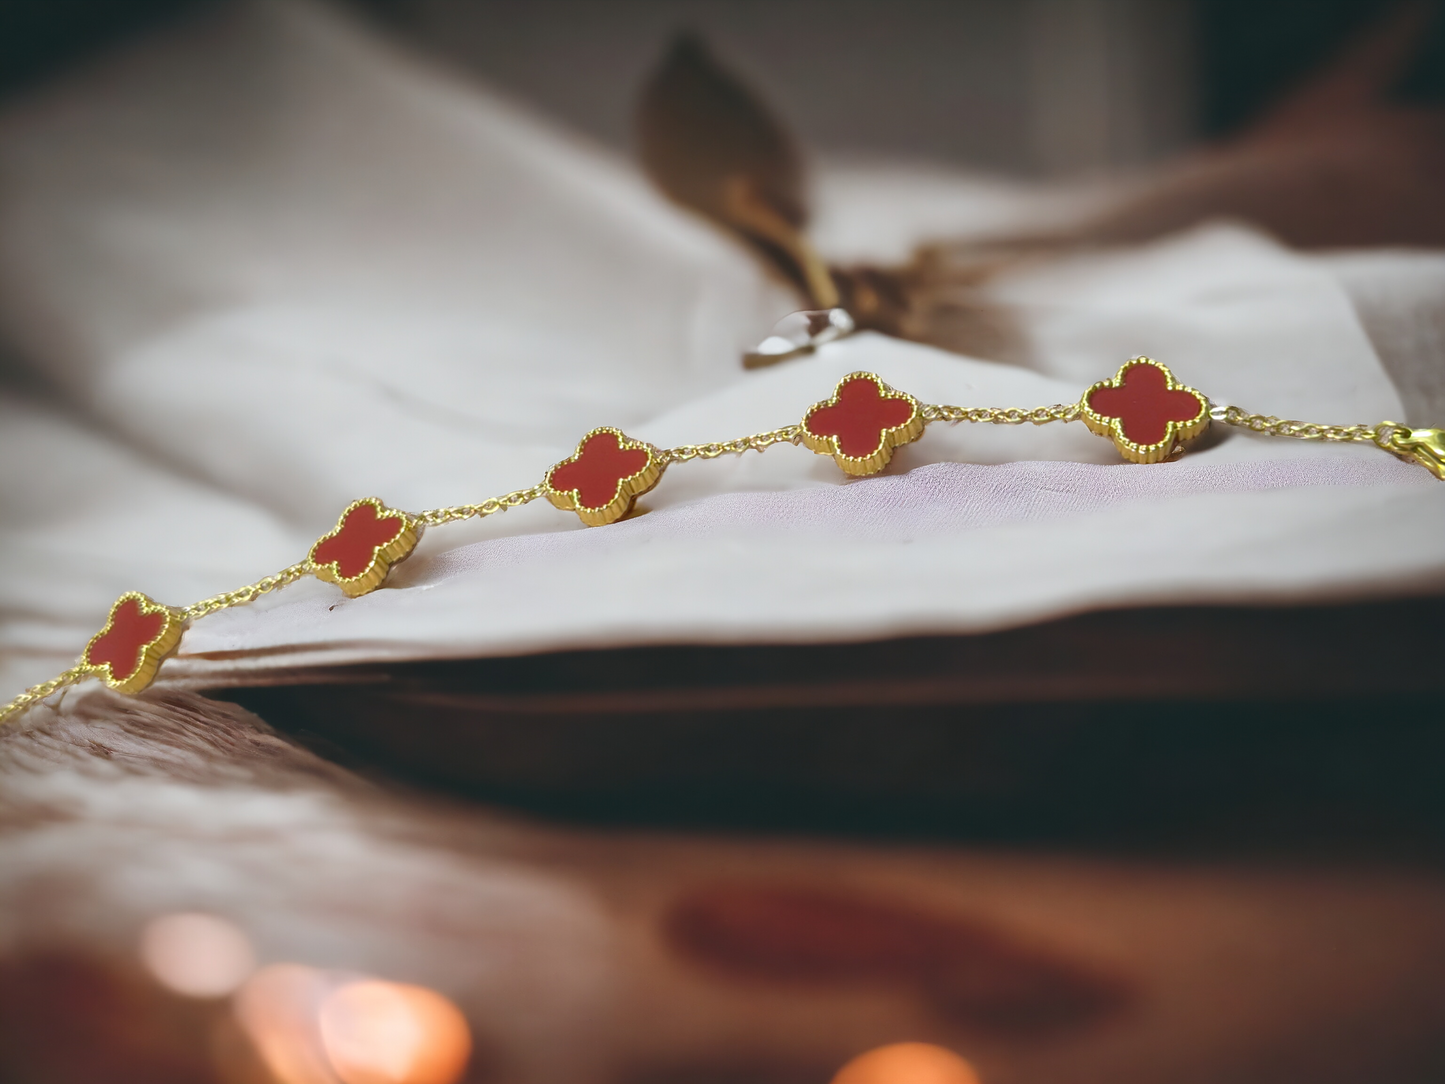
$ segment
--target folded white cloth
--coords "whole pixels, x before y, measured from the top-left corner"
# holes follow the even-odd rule
[[[738,245],[658,197],[632,168],[486,92],[403,56],[324,6],[265,0],[216,11],[0,116],[0,331],[57,390],[47,402],[8,392],[1,401],[0,680],[16,688],[65,666],[123,589],[179,604],[250,581],[302,557],[350,498],[373,494],[406,509],[476,501],[531,484],[590,427],[608,423],[664,445],[723,439],[794,422],[846,372],[863,367],[927,401],[1006,406],[1069,402],[1131,355],[1150,353],[1214,399],[1321,422],[1372,422],[1407,412],[1335,270],[1238,226],[1216,225],[1132,251],[1079,257],[1013,273],[994,292],[1018,312],[1039,358],[1034,372],[864,334],[770,371],[743,372],[738,355],[795,304]],[[1175,465],[1120,466],[1111,445],[1076,425],[1037,428],[937,427],[898,455],[886,478],[847,483],[829,460],[795,448],[671,468],[640,519],[579,534],[576,518],[542,505],[430,532],[387,589],[351,602],[315,581],[197,623],[171,672],[212,678],[258,666],[686,639],[865,638],[895,633],[993,628],[1088,606],[1143,602],[1324,598],[1445,583],[1445,487],[1370,448],[1320,446],[1228,433]],[[882,171],[825,173],[819,234],[857,255],[895,252],[922,229],[916,215],[889,214],[918,187]],[[932,179],[941,232],[1000,202],[1000,185]]]

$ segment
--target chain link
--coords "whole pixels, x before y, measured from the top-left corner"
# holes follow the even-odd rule
[[[948,405],[925,405],[921,411],[926,421],[964,422],[1001,425],[1019,425],[1027,423],[1041,425],[1057,422],[1068,422],[1077,419],[1079,412],[1078,404],[1057,404],[1031,409],[1013,408],[966,408]]]
[[[660,460],[664,465],[698,459],[710,460],[728,454],[742,454],[749,450],[761,451],[774,444],[783,443],[799,444],[801,437],[801,426],[797,424],[724,442],[680,446],[675,448],[660,450]]]
[[[543,496],[545,485],[539,484],[527,489],[515,491],[500,497],[489,499],[478,504],[455,506],[424,511],[412,517],[415,523],[425,526],[434,526],[475,517],[481,518],[529,503]]]
[[[1372,425],[1323,425],[1246,412],[1241,408],[1233,406],[1216,406],[1211,409],[1211,417],[1226,424],[1273,436],[1313,441],[1374,443],[1386,449],[1399,426],[1393,422],[1383,422]]]
[[[22,713],[33,704],[40,702],[62,689],[76,684],[85,679],[90,673],[89,667],[78,665],[49,680],[31,687],[0,708],[0,725]]]
[[[310,560],[293,565],[271,576],[266,577],[244,587],[220,594],[190,605],[180,610],[182,617],[187,620],[199,618],[223,609],[252,602],[260,596],[299,580],[311,572]]]

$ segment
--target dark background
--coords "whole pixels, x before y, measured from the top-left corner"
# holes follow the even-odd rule
[[[379,24],[605,143],[627,146],[635,90],[671,35],[684,26],[697,29],[796,126],[807,145],[831,153],[913,157],[1020,174],[1051,175],[1103,170],[1164,157],[1201,138],[1224,135],[1240,127],[1397,4],[1382,0],[706,0],[352,0]],[[6,0],[0,7],[0,93],[12,95],[50,79],[112,44],[205,5],[208,0]],[[1437,18],[1401,94],[1439,99],[1445,89],[1445,19]]]

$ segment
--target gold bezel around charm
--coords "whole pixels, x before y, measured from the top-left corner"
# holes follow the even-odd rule
[[[543,484],[543,494],[552,505],[561,510],[575,512],[586,526],[604,526],[623,518],[633,507],[637,498],[654,488],[660,480],[666,465],[657,448],[647,442],[634,440],[615,427],[603,426],[591,430],[580,439],[573,455],[557,463],[547,471]],[[599,506],[582,504],[581,485],[562,488],[553,483],[557,473],[572,465],[581,463],[586,454],[614,455],[639,451],[646,454],[645,464],[638,470],[626,475],[617,475],[611,497]],[[591,452],[590,447],[595,438],[608,434],[615,439],[615,448],[610,452],[599,447],[599,452]]]
[[[402,561],[412,553],[420,539],[421,527],[410,514],[389,507],[379,498],[369,497],[353,501],[341,514],[334,529],[316,541],[308,554],[308,562],[314,575],[318,578],[337,585],[349,597],[355,598],[373,591],[384,582],[392,566]],[[354,575],[343,575],[340,556],[318,560],[318,552],[348,529],[348,521],[363,505],[373,508],[371,522],[377,524],[392,518],[400,519],[401,527],[393,537],[378,539],[371,543],[372,555],[364,567]],[[365,530],[365,526],[359,523],[353,529]]]
[[[1203,434],[1211,423],[1209,399],[1195,389],[1178,382],[1166,366],[1148,357],[1140,356],[1126,361],[1112,378],[1096,382],[1084,393],[1079,402],[1079,416],[1089,430],[1097,435],[1110,437],[1123,458],[1136,463],[1149,464],[1162,462],[1185,444]],[[1198,401],[1198,409],[1188,418],[1165,420],[1163,437],[1157,441],[1144,443],[1131,439],[1125,432],[1127,418],[1123,415],[1104,414],[1092,407],[1092,399],[1101,389],[1124,389],[1132,370],[1143,367],[1157,370],[1163,378],[1162,394],[1184,393]]]
[[[867,476],[883,470],[890,461],[896,449],[919,438],[924,431],[926,424],[920,403],[911,395],[893,388],[874,373],[859,371],[847,375],[838,381],[833,395],[828,399],[814,404],[805,414],[800,427],[800,438],[803,445],[818,454],[831,456],[843,471],[852,476]],[[907,403],[911,409],[907,418],[897,424],[878,427],[878,443],[872,452],[862,455],[851,455],[842,450],[842,434],[817,434],[809,427],[815,415],[822,411],[842,409],[845,386],[865,381],[876,387],[876,401],[895,401]]]
[[[161,664],[179,645],[186,620],[180,611],[156,602],[141,592],[127,592],[118,598],[111,608],[105,625],[88,643],[80,658],[79,667],[100,677],[108,687],[129,695],[140,692],[152,683]],[[128,604],[133,604],[134,617],[146,619],[160,614],[163,619],[156,632],[147,639],[135,641],[136,661],[135,667],[123,676],[116,677],[114,660],[93,661],[93,652],[115,633],[117,620]]]

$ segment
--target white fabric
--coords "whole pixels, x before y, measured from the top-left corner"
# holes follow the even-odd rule
[[[1372,250],[1330,254],[1319,258],[1320,265],[1339,279],[1356,307],[1362,323],[1405,402],[1405,415],[1401,420],[1416,427],[1439,427],[1445,417],[1445,253],[1402,250]]]
[[[738,246],[659,198],[630,167],[481,90],[397,54],[325,7],[263,0],[219,12],[0,117],[0,332],[59,390],[52,404],[9,393],[1,404],[0,679],[16,688],[65,666],[126,588],[178,604],[255,579],[301,557],[350,498],[373,494],[406,509],[473,501],[531,484],[591,426],[611,423],[659,444],[722,439],[793,422],[845,372],[865,367],[926,401],[1027,406],[1070,401],[1129,356],[1149,352],[1215,399],[1316,421],[1371,422],[1406,412],[1336,274],[1238,226],[1217,225],[1126,253],[1083,256],[1017,273],[996,287],[1034,340],[1037,372],[976,361],[868,334],[829,346],[812,359],[746,374],[738,354],[795,304]],[[1173,472],[1164,489],[1092,475],[944,470],[958,522],[933,520],[920,536],[882,530],[908,471],[944,462],[1117,464],[1113,447],[1076,425],[1038,428],[937,427],[899,455],[884,482],[845,483],[830,461],[796,448],[671,468],[640,520],[562,540],[581,526],[545,504],[431,532],[388,589],[352,602],[314,581],[196,624],[172,673],[213,674],[260,665],[685,639],[865,638],[892,633],[993,628],[1088,606],[1154,601],[1327,598],[1445,583],[1445,488],[1377,452],[1218,433],[1180,465],[1108,470]],[[923,228],[917,217],[886,213],[916,189],[877,172],[829,177],[817,233],[854,256],[894,253]],[[786,498],[738,497],[847,486],[848,500],[815,524],[789,522]],[[959,182],[937,231],[970,219],[962,207],[1002,207],[998,186]],[[1066,503],[1044,517],[1009,512],[1058,487],[1108,500]],[[1003,478],[988,515],[966,514],[957,487]],[[823,507],[798,497],[799,520]]]

